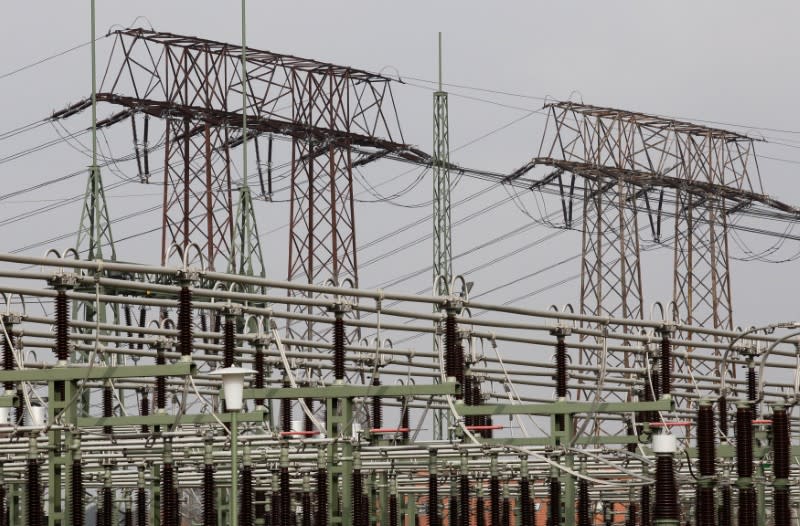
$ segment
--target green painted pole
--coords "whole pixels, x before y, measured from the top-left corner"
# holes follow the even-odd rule
[[[229,524],[232,526],[238,526],[238,438],[238,432],[237,411],[231,411],[231,483]]]

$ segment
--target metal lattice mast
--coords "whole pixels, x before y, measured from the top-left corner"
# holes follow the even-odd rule
[[[229,272],[251,276],[265,277],[266,275],[251,192],[248,182],[248,157],[247,144],[248,140],[247,119],[248,105],[247,90],[242,88],[242,168],[243,180],[239,192],[239,196],[234,223],[234,233],[229,264]],[[242,13],[241,86],[247,86],[248,80],[246,49],[246,0],[242,0]]]
[[[451,213],[449,159],[448,108],[448,94],[442,88],[442,34],[438,33],[438,74],[439,82],[438,89],[433,96],[433,149],[432,153],[433,189],[433,264],[434,295],[444,296],[449,294],[449,288],[452,277]],[[437,409],[434,413],[434,439],[438,440],[443,439],[444,412]],[[441,343],[438,335],[434,335],[434,350],[437,357],[440,352]]]
[[[89,175],[84,197],[75,249],[80,254],[85,251],[87,260],[103,259],[103,245],[108,245],[110,254],[108,259],[116,261],[116,254],[112,236],[110,220],[99,166],[97,160],[97,114],[96,110],[97,96],[96,67],[95,23],[95,9],[93,0],[91,4],[91,81],[92,85],[91,100],[92,163],[89,169]]]

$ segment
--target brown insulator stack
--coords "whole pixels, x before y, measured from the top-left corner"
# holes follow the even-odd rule
[[[530,492],[530,481],[528,477],[522,477],[520,480],[520,485],[519,489],[520,493],[520,504],[521,526],[534,526],[534,518],[535,520],[533,505]]]
[[[444,346],[445,376],[448,378],[455,378],[456,376],[455,354],[456,340],[456,327],[455,312],[451,310],[448,310],[445,317]]]
[[[156,407],[159,411],[165,409],[166,405],[166,388],[165,377],[161,376],[156,376],[156,390],[155,397]],[[166,361],[165,357],[164,350],[161,346],[158,346],[156,354],[156,365],[165,365]]]
[[[141,306],[139,316],[139,327],[144,328],[146,324],[147,316],[147,311],[145,306]],[[143,349],[143,341],[138,342],[138,349],[141,350]],[[140,340],[144,340],[144,333],[140,332],[139,336]]]
[[[672,352],[672,346],[667,332],[662,335],[660,361],[661,371],[660,380],[661,386],[661,394],[667,395],[671,393]]]
[[[105,385],[103,388],[102,395],[103,417],[108,418],[113,417],[113,391],[111,385]],[[107,425],[103,427],[103,433],[109,435],[113,433],[113,426]]]
[[[239,514],[239,524],[242,526],[254,526],[253,505],[253,473],[251,465],[243,465],[241,473],[241,481],[239,501],[240,505]]]
[[[460,505],[458,526],[470,526],[471,509],[470,502],[470,487],[469,476],[465,474],[460,475],[459,492],[459,503]]]
[[[130,304],[125,304],[123,308],[124,317],[124,321],[126,326],[131,327],[132,325],[132,317],[131,308]],[[133,338],[133,333],[128,329],[127,334],[128,338]]]
[[[476,503],[476,526],[485,526],[485,506],[484,497],[478,496]]]
[[[150,412],[150,406],[149,401],[148,394],[147,390],[143,389],[141,390],[140,411],[140,416],[149,416]],[[140,429],[141,433],[149,433],[149,425],[142,425]]]
[[[737,444],[736,450],[737,456],[737,474],[740,479],[751,479],[753,472],[753,446],[752,423],[753,417],[752,406],[738,405],[737,410],[736,426]],[[747,484],[739,488],[739,526],[751,525],[756,523],[756,511],[755,492],[751,484]]]
[[[72,462],[72,467],[70,485],[71,500],[70,507],[70,514],[73,525],[80,526],[84,525],[85,515],[82,465],[81,461],[76,459]]]
[[[399,526],[398,518],[398,504],[397,497],[394,493],[389,496],[389,526]]]
[[[178,344],[181,356],[191,356],[193,343],[193,321],[192,290],[187,286],[182,286],[179,292],[178,301]]]
[[[214,468],[213,464],[204,464],[203,471],[203,485],[202,489],[203,499],[203,526],[217,526],[216,493],[214,475]]]
[[[342,313],[336,313],[334,322],[333,333],[333,362],[334,376],[335,380],[344,380],[345,376],[345,333],[344,322]]]
[[[448,526],[459,526],[459,497],[455,494],[451,494],[448,503]]]
[[[317,516],[317,520],[315,526],[328,526],[327,488],[327,478],[328,474],[326,469],[319,469],[317,473],[316,484]]]
[[[174,466],[170,463],[166,463],[162,465],[161,482],[161,524],[164,526],[179,526],[177,520],[177,511],[178,503],[176,498],[176,494],[174,480]]]
[[[588,482],[585,478],[580,478],[578,484],[578,503],[577,510],[578,526],[591,526],[590,519],[590,510],[589,493]]]
[[[352,473],[352,512],[353,526],[362,526],[364,522],[364,517],[369,512],[363,508],[363,481],[361,471],[360,469],[354,469]]]
[[[200,318],[199,323],[201,332],[206,333],[208,330],[208,324],[207,315],[205,311],[200,311]],[[204,337],[203,342],[208,345],[208,338]]]
[[[113,504],[113,489],[109,487],[105,487],[101,489],[102,507],[102,526],[112,526],[113,520],[112,518],[114,509]]]
[[[651,516],[650,493],[650,486],[642,486],[641,491],[640,497],[641,517],[641,526],[651,526]]]
[[[465,367],[465,360],[463,344],[460,338],[455,344],[453,360],[454,371],[454,376],[459,385],[463,385],[464,381]],[[463,398],[463,391],[456,394],[455,398],[459,400]]]
[[[500,488],[498,476],[491,476],[489,485],[490,511],[491,525],[493,526],[501,524],[500,519],[501,513],[500,504],[501,506],[500,497]]]
[[[43,519],[42,501],[39,460],[32,458],[27,460],[27,481],[26,485],[27,499],[27,508],[28,526],[44,526]]]
[[[474,380],[473,376],[470,374],[466,374],[464,378],[464,382],[462,385],[463,399],[465,406],[471,406],[475,405],[473,396],[472,387]],[[465,426],[471,426],[475,425],[475,417],[472,415],[465,415],[464,420]]]
[[[132,508],[128,506],[128,507],[125,508],[123,516],[123,526],[133,526],[133,512]]]
[[[5,486],[0,485],[0,526],[8,526],[8,505]]]
[[[282,467],[280,470],[280,516],[281,522],[278,524],[290,524],[291,516],[291,492],[289,471],[289,467]]]
[[[265,362],[263,349],[259,347],[256,350],[254,357],[254,371],[255,369],[254,386],[257,389],[263,389],[265,385]],[[264,406],[264,398],[256,398],[254,403],[258,406]]]
[[[501,524],[507,525],[511,525],[511,509],[510,500],[508,497],[504,497],[502,503],[502,520]]]
[[[749,364],[747,372],[747,386],[748,400],[751,404],[753,411],[752,415],[754,419],[758,413],[757,408],[757,373],[755,367],[751,364]]]
[[[146,490],[143,486],[137,489],[137,526],[147,526],[147,507]]]
[[[554,477],[550,478],[549,491],[549,495],[550,499],[548,507],[549,511],[550,525],[558,525],[561,521],[561,484],[558,478]]]
[[[438,479],[435,473],[429,474],[428,487],[428,522],[429,526],[441,526],[438,510],[438,504],[439,500],[438,495]]]
[[[15,366],[15,361],[13,352],[13,348],[16,336],[13,333],[13,326],[9,324],[6,324],[7,333],[7,337],[2,338],[3,360],[3,370],[8,371],[14,370]],[[3,384],[5,390],[9,392],[14,390],[14,382],[6,382]]]
[[[55,352],[57,360],[66,362],[69,357],[69,303],[65,290],[59,288],[55,301],[55,325],[56,341]]]
[[[716,526],[716,509],[713,483],[716,469],[715,456],[715,437],[714,412],[710,402],[701,402],[698,410],[697,443],[699,462],[699,469],[700,477],[697,483],[697,500],[696,504],[697,526]]]
[[[773,438],[773,468],[774,472],[773,509],[774,526],[789,526],[791,521],[789,494],[790,457],[791,453],[789,419],[786,410],[782,407],[774,407],[772,420]]]
[[[271,516],[270,521],[271,525],[277,525],[281,524],[281,495],[279,490],[278,492],[274,492],[271,496]]]
[[[293,430],[291,429],[292,411],[292,399],[288,398],[283,398],[281,401],[281,419],[282,431],[285,433],[289,433]],[[291,387],[288,377],[284,377],[283,384],[283,388],[287,389]]]
[[[255,490],[255,501],[254,505],[255,513],[255,521],[263,520],[265,524],[268,519],[266,515],[266,491],[262,490]]]
[[[382,398],[379,396],[372,396],[372,428],[383,428],[383,411]],[[372,385],[377,387],[381,385],[380,377],[375,376],[372,381]]]
[[[223,367],[227,368],[234,366],[235,344],[235,321],[233,316],[226,316],[224,327],[223,344]]]
[[[562,399],[567,397],[567,360],[566,345],[564,336],[559,334],[557,338],[556,345],[556,397]]]
[[[303,491],[301,498],[301,502],[303,511],[302,522],[302,526],[312,526],[312,522],[313,512],[311,505],[311,494],[307,491]]]
[[[678,503],[678,489],[675,481],[673,456],[670,454],[657,454],[655,459],[656,463],[655,483],[656,487],[655,504],[653,513],[653,517],[656,522],[660,520],[679,520],[680,516],[680,509]]]
[[[719,522],[719,526],[732,526],[732,505],[731,490],[730,485],[726,484],[721,487],[720,492]]]

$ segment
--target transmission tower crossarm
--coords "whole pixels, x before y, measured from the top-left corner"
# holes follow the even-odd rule
[[[588,163],[560,160],[548,157],[538,157],[533,160],[534,164],[552,166],[575,174],[588,179],[599,181],[613,180],[627,183],[644,188],[661,187],[671,188],[684,191],[690,194],[703,197],[723,198],[740,204],[754,202],[791,214],[800,215],[800,208],[775,199],[767,195],[723,185],[701,181],[689,181],[676,177],[660,174],[609,166],[604,166]]]

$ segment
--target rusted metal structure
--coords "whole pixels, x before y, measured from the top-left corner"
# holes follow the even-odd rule
[[[261,134],[276,134],[292,138],[291,178],[292,182],[292,205],[288,279],[312,282],[357,280],[351,170],[354,163],[363,164],[387,154],[402,155],[410,149],[404,144],[393,102],[389,78],[357,69],[247,48],[246,98],[247,102],[247,126],[251,140]],[[230,256],[233,231],[233,208],[230,149],[241,144],[241,46],[140,28],[116,31],[114,44],[96,99],[126,108],[98,124],[101,128],[140,113],[166,121],[162,261],[166,260],[171,244],[183,247],[196,242],[210,268],[224,266]],[[88,99],[54,115],[62,119],[89,106]],[[146,148],[137,148],[137,162],[147,167],[151,162]]]
[[[554,170],[548,178],[559,181],[567,226],[570,222],[576,175],[583,179],[583,205],[580,309],[583,314],[633,319],[642,319],[644,307],[639,238],[639,215],[644,212],[654,240],[661,241],[661,220],[673,212],[664,210],[665,196],[674,201],[674,259],[672,310],[682,322],[729,330],[733,328],[727,217],[733,211],[758,203],[781,211],[796,213],[795,209],[765,195],[757,169],[752,138],[737,133],[641,113],[568,102],[547,104],[548,126],[537,158],[530,164],[551,166]],[[715,362],[678,363],[679,370],[700,375],[717,374]],[[599,352],[583,349],[580,362],[598,364]],[[633,365],[622,362],[607,365],[615,368]],[[578,395],[590,399],[594,393],[585,390]],[[686,333],[688,340],[701,336]]]

